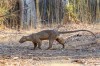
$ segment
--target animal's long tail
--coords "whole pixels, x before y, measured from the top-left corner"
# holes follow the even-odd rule
[[[71,31],[59,32],[61,34],[72,33],[82,31],[86,31],[90,33],[96,38],[95,34],[92,32],[88,30],[73,30],[75,31]]]

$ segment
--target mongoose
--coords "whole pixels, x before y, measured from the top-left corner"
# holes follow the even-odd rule
[[[63,47],[64,49],[64,44],[65,42],[63,38],[59,37],[61,33],[62,34],[71,33],[75,32],[84,31],[90,32],[94,37],[96,37],[94,33],[88,30],[80,30],[68,31],[62,32],[55,30],[44,30],[37,33],[34,33],[28,36],[24,36],[18,41],[21,43],[28,41],[32,41],[34,45],[34,50],[37,46],[38,44],[38,48],[41,49],[41,46],[42,40],[49,40],[49,47],[46,49],[50,49],[51,48],[54,41],[55,40],[60,43]]]

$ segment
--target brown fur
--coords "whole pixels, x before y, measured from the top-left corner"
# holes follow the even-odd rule
[[[86,31],[89,32],[95,36],[94,33],[90,32],[92,31],[86,30],[79,30],[71,31],[61,32],[54,30],[44,30],[37,33],[34,33],[28,36],[24,36],[18,41],[21,43],[25,42],[26,41],[32,41],[34,45],[34,50],[37,46],[38,44],[38,48],[41,49],[41,46],[42,40],[49,40],[49,47],[46,49],[50,49],[51,48],[54,41],[55,40],[60,43],[63,47],[64,49],[64,44],[65,42],[63,38],[59,37],[60,35],[61,34],[70,33],[82,31]]]

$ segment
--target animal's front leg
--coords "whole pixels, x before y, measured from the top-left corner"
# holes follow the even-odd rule
[[[37,43],[34,43],[34,51],[36,49],[37,45]]]
[[[39,38],[37,41],[38,44],[38,48],[41,49],[41,46],[42,42]]]
[[[37,43],[32,42],[34,45],[34,51],[36,49],[37,45]]]

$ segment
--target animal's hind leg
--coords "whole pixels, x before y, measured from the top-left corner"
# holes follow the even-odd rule
[[[52,46],[54,40],[52,39],[50,39],[49,42],[49,48],[48,46],[47,50],[53,47]]]
[[[59,37],[55,40],[58,42],[63,46],[62,48],[66,47],[64,46],[65,42],[65,40],[63,38]]]

